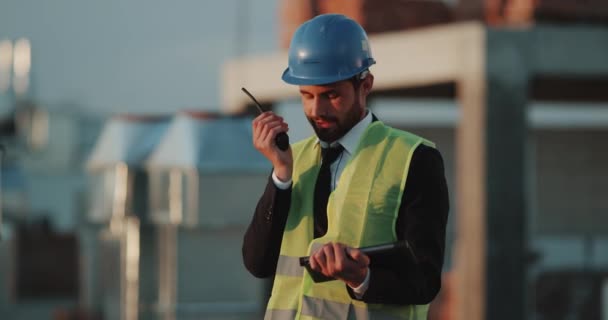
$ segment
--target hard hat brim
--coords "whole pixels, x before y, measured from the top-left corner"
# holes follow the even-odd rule
[[[285,69],[282,75],[282,80],[287,83],[293,85],[324,85],[333,83],[349,79],[362,72],[368,69],[371,65],[375,64],[375,60],[371,58],[370,59],[369,63],[347,74],[341,74],[332,76],[316,77],[297,77],[292,74],[289,67]]]

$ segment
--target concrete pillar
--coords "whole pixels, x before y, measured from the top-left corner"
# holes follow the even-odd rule
[[[457,131],[457,190],[458,196],[457,239],[455,244],[456,320],[504,319],[525,319],[525,264],[527,216],[525,210],[525,181],[524,176],[526,124],[525,110],[528,98],[529,51],[528,34],[524,31],[478,30],[462,41],[466,53],[463,58],[462,72],[458,81],[458,99],[463,113]]]
[[[529,33],[525,31],[491,30],[487,32],[486,55],[486,138],[485,142],[486,154],[486,261],[486,319],[526,319],[526,279],[527,225],[525,172],[526,118],[525,112],[529,94],[528,89],[530,62],[530,52]]]

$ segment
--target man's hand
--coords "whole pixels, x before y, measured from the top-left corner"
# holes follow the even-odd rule
[[[290,147],[287,151],[282,151],[275,145],[275,138],[279,132],[288,132],[288,125],[283,120],[283,118],[270,111],[268,111],[261,114],[253,120],[252,124],[253,130],[253,146],[268,159],[272,163],[276,176],[282,181],[286,181],[290,180],[292,176],[293,164],[292,151]]]
[[[340,243],[329,243],[326,244],[310,256],[310,265],[313,270],[320,272],[326,276],[333,277],[343,281],[352,288],[359,287],[366,277],[370,260],[368,256],[363,253],[358,249],[352,248]]]

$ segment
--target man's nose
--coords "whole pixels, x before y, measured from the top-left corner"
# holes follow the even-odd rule
[[[324,100],[320,97],[316,97],[312,100],[311,105],[312,103],[311,111],[311,115],[315,117],[324,116],[326,116],[327,112],[327,106]]]

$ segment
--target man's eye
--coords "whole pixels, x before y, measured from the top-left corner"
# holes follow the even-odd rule
[[[327,97],[330,99],[334,99],[339,97],[339,95],[337,93],[333,92],[329,93],[328,92]]]

